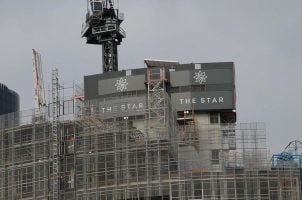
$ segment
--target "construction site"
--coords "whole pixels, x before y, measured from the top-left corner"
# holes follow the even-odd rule
[[[144,67],[135,69],[118,70],[117,47],[126,35],[120,26],[123,20],[123,16],[110,0],[89,0],[86,18],[81,35],[86,38],[88,44],[103,45],[103,73],[84,76],[84,86],[74,85],[67,87],[61,84],[58,69],[53,70],[51,88],[49,92],[49,103],[45,98],[40,54],[34,50],[33,57],[36,109],[0,115],[0,200],[129,200],[173,200],[302,200],[302,144],[298,141],[291,142],[281,154],[271,156],[267,147],[265,123],[237,123],[235,75],[235,63],[229,62],[180,64],[178,61],[144,60]]]

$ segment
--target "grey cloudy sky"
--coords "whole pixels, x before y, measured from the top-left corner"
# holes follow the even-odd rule
[[[231,61],[235,62],[236,70],[238,121],[243,122],[265,122],[267,126],[268,144],[273,152],[279,152],[290,141],[296,139],[302,140],[301,122],[302,100],[301,60],[302,56],[302,0],[164,0],[120,0],[119,4],[120,8],[125,14],[124,28],[127,32],[127,37],[119,50],[120,60],[120,69],[143,67],[143,59],[150,58],[173,60],[177,60],[182,63],[195,62],[216,62]],[[22,1],[0,0],[0,81],[16,91],[20,94],[22,110],[34,107],[31,49],[35,48],[42,53],[45,83],[49,86],[51,71],[54,67],[59,68],[60,77],[64,79],[64,83],[83,82],[83,75],[87,75],[101,72],[101,48],[85,44],[85,40],[80,38],[81,24],[84,19],[86,8],[86,0],[30,0]]]

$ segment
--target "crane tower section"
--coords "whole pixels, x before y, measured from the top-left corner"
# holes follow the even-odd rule
[[[33,50],[33,73],[35,92],[35,100],[36,116],[37,118],[41,118],[42,116],[42,110],[46,105],[44,87],[44,83],[43,78],[42,67],[41,54],[39,53],[34,49]]]
[[[87,0],[87,9],[86,20],[82,28],[82,37],[85,37],[87,40],[87,44],[102,45],[103,61],[103,73],[114,71],[118,71],[118,57],[117,46],[121,44],[122,39],[126,37],[126,33],[120,26],[124,19],[123,13],[119,13],[119,9],[115,8],[115,3],[111,0]]]

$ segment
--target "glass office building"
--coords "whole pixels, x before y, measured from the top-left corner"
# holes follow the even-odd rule
[[[15,91],[11,90],[6,86],[5,85],[0,83],[0,115],[1,115],[5,114],[19,111],[20,108],[19,103],[19,96]]]

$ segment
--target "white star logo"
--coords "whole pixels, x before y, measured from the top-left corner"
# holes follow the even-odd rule
[[[128,83],[127,82],[126,77],[125,79],[121,78],[118,80],[116,80],[116,82],[115,86],[117,90],[117,91],[121,91],[121,92],[126,90],[127,88]]]
[[[193,78],[194,78],[196,83],[202,84],[205,83],[207,78],[208,78],[206,74],[206,72],[202,72],[201,69],[199,72],[195,72]]]

